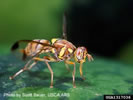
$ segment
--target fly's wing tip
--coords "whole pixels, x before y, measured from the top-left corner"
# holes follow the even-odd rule
[[[19,46],[18,42],[17,42],[14,44],[13,45],[11,48],[11,52],[12,51],[16,50]]]

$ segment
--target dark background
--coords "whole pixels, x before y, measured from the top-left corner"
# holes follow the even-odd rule
[[[131,0],[95,0],[92,2],[84,2],[84,3],[73,1],[72,6],[71,4],[71,9],[68,10],[68,35],[68,39],[78,46],[86,46],[89,52],[93,53],[97,55],[108,57],[113,57],[117,55],[118,52],[119,54],[120,49],[133,39],[133,1]]]
[[[18,40],[26,39],[30,40],[35,39],[46,39],[50,41],[53,38],[58,38],[62,37],[62,18],[64,11],[67,11],[67,22],[68,40],[76,46],[85,46],[88,50],[88,52],[94,56],[102,56],[108,58],[117,58],[122,61],[129,62],[133,63],[132,61],[133,57],[133,1],[131,0],[62,0],[46,1],[42,0],[38,1],[34,0],[22,1],[15,0],[13,1],[8,0],[4,1],[0,1],[0,55],[7,54],[11,53],[10,49],[13,43]]]

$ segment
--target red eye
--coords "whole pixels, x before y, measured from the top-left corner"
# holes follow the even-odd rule
[[[80,55],[80,51],[79,50],[78,55]]]
[[[77,55],[80,56],[81,52],[81,50],[79,49],[77,49]]]

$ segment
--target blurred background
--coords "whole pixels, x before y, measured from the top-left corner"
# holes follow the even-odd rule
[[[38,0],[40,1],[32,0],[24,0],[20,1],[16,0],[1,0],[0,3],[0,55],[6,54],[10,53],[10,48],[13,43],[18,40],[25,39],[47,39],[49,40],[54,37],[61,37],[62,33],[62,20],[63,12],[67,10],[67,20],[68,40],[77,46],[86,46],[90,54],[105,57],[111,59],[116,59],[124,63],[133,64],[133,7],[133,0]]]

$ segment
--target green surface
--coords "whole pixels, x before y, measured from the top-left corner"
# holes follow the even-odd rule
[[[45,64],[43,63],[39,63],[33,68],[29,71],[24,72],[13,80],[9,80],[8,78],[24,66],[24,62],[15,58],[15,57],[11,55],[6,55],[8,56],[1,56],[0,61],[0,97],[1,95],[0,99],[17,100],[30,100],[28,99],[37,100],[35,99],[42,100],[72,100],[100,100],[102,99],[104,94],[133,94],[133,79],[132,72],[133,74],[133,69],[131,66],[122,64],[118,62],[105,59],[101,58],[94,57],[95,60],[92,62],[88,62],[84,63],[83,69],[84,75],[87,78],[84,82],[80,77],[78,69],[79,69],[79,64],[76,64],[77,71],[76,72],[76,84],[77,88],[73,88],[72,81],[72,77],[71,72],[67,74],[67,71],[65,67],[63,62],[57,63],[50,63],[53,69],[54,73],[54,88],[49,88],[50,82],[50,74]],[[2,96],[6,93],[10,93],[10,97],[9,94],[4,97]],[[53,93],[56,96],[50,97],[51,96],[49,95]],[[71,70],[74,69],[72,68],[74,67],[70,66]],[[11,93],[12,95],[14,97],[11,97]],[[40,97],[37,97],[37,93],[38,95]],[[24,97],[27,95],[29,97]],[[19,96],[20,94],[20,97],[16,97]]]

